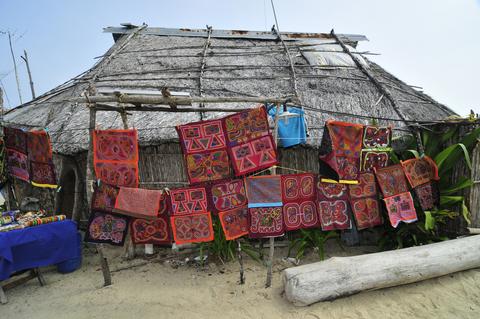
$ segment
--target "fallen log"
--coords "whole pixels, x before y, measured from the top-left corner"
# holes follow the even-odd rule
[[[285,296],[291,302],[299,306],[306,306],[321,301],[331,300],[368,290],[373,290],[416,282],[464,270],[480,267],[480,236],[473,236],[422,246],[350,257],[334,257],[324,261],[306,265],[285,269],[282,274],[284,285]]]

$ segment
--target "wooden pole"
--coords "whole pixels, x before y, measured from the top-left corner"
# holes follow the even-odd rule
[[[21,56],[21,58],[25,61],[28,75],[29,77],[29,81],[32,97],[32,99],[35,99],[36,95],[35,94],[34,85],[30,68],[29,63],[27,52],[28,51],[24,50],[24,56]]]
[[[240,268],[240,284],[244,284],[245,283],[244,272],[244,268],[243,261],[241,244],[239,239],[236,240],[237,244],[237,257],[239,262]]]
[[[16,79],[17,88],[20,102],[20,104],[23,104],[21,91],[18,73],[16,62],[11,39],[11,34],[12,33],[8,32],[9,44],[14,67],[14,71]]]

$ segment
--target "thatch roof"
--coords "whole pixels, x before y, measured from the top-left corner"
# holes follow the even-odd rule
[[[120,28],[107,28],[106,32],[112,32],[116,42],[93,68],[36,99],[10,110],[4,117],[5,123],[16,123],[47,128],[52,136],[54,151],[63,154],[73,154],[87,149],[89,113],[85,104],[68,101],[73,97],[80,97],[91,83],[97,90],[110,89],[160,90],[164,86],[173,91],[188,92],[192,97],[199,96],[199,79],[207,33],[203,30],[145,28],[141,30],[124,27]],[[332,50],[343,51],[329,34],[314,34],[282,33],[294,62],[300,100],[303,105],[313,108],[370,116],[399,119],[399,115],[385,97],[380,100],[381,94],[376,86],[352,62],[347,54],[326,52]],[[211,35],[210,44],[206,52],[205,69],[202,78],[203,96],[268,96],[283,97],[293,95],[292,76],[289,61],[282,44],[274,34],[263,32],[230,31],[214,30]],[[408,120],[440,120],[455,113],[428,96],[412,88],[366,58],[369,72],[393,95],[402,113]],[[200,120],[200,113],[180,113],[134,112],[128,117],[129,125],[139,129],[140,145],[151,145],[178,139],[174,125]],[[306,116],[310,134],[309,145],[319,146],[324,121],[333,118],[355,122],[365,122],[366,120],[347,116],[327,114],[306,109]],[[97,118],[98,128],[122,128],[120,116],[115,112],[99,112]],[[338,35],[353,48],[366,37],[358,35]],[[329,65],[311,65],[305,57],[313,58],[313,57]],[[238,103],[221,106],[226,107],[249,107],[253,105]],[[215,118],[225,114],[208,113],[205,118]],[[403,122],[394,122],[394,126],[403,126]],[[360,57],[367,55],[356,53]]]

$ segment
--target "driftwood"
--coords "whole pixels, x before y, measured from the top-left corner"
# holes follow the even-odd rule
[[[480,236],[473,236],[427,245],[385,252],[349,257],[334,257],[326,261],[286,269],[282,274],[286,298],[297,306],[306,306],[316,302],[330,300],[368,290],[373,290],[411,283],[473,268],[480,267]]]

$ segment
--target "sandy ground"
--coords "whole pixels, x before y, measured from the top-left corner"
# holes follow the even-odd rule
[[[281,270],[290,266],[287,261],[281,261],[286,252],[278,249],[274,269],[273,287],[269,289],[264,288],[266,270],[263,265],[247,258],[245,262],[246,272],[246,285],[238,285],[238,265],[235,261],[225,265],[210,263],[203,270],[198,267],[181,265],[176,269],[171,263],[154,259],[146,263],[142,258],[126,262],[119,257],[120,249],[108,250],[112,270],[139,263],[145,265],[113,272],[113,286],[102,287],[103,280],[97,256],[92,250],[86,249],[82,268],[71,274],[63,275],[50,268],[44,271],[48,286],[42,287],[34,280],[6,292],[10,303],[0,306],[0,319],[24,318],[35,319],[49,318],[213,318],[420,318],[480,318],[480,269],[472,270],[404,286],[362,293],[330,302],[318,303],[308,307],[295,307],[282,296]],[[368,252],[366,248],[350,248],[346,251],[337,251],[334,255],[352,255]],[[310,262],[314,260],[313,254],[303,262]]]

